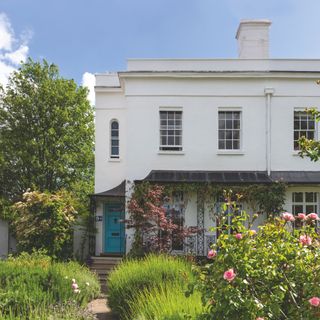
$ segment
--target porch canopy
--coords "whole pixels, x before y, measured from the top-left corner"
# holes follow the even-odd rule
[[[124,179],[118,186],[103,192],[92,194],[90,196],[91,198],[110,197],[125,197],[125,191],[126,183]]]
[[[175,183],[218,183],[236,184],[240,183],[257,184],[262,183],[264,184],[273,182],[271,178],[267,175],[267,172],[261,171],[190,171],[168,170],[152,170],[148,175],[143,181],[170,183],[170,182]]]

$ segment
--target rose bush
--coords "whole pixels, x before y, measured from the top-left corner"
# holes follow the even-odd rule
[[[270,220],[256,232],[250,230],[252,223],[244,211],[237,215],[232,214],[232,225],[223,222],[218,229],[220,236],[208,255],[208,264],[198,269],[198,281],[195,288],[202,293],[202,299],[205,306],[201,319],[255,320],[260,319],[296,319],[311,320],[320,318],[320,255],[319,236],[316,232],[315,224],[318,218],[317,214],[302,215],[295,217],[289,213],[284,213],[281,217]],[[293,221],[297,219],[297,225],[294,229]],[[225,221],[229,220],[225,216]]]

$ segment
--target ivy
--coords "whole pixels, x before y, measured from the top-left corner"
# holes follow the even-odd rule
[[[197,201],[203,201],[211,210],[217,202],[224,201],[224,190],[232,190],[233,192],[241,202],[247,203],[254,212],[265,213],[269,216],[275,216],[280,213],[283,209],[285,198],[286,184],[282,180],[268,184],[246,184],[238,185],[188,182],[182,183],[160,183],[164,188],[164,194],[170,197],[175,192],[183,192],[185,200],[187,203],[192,195],[197,194]],[[156,183],[146,182],[141,182],[134,185],[134,191],[135,197],[143,198],[150,185],[154,185]]]

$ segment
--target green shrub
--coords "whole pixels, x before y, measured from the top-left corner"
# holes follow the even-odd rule
[[[11,311],[5,314],[0,310],[0,319],[5,320],[66,320],[96,320],[96,318],[92,312],[86,309],[79,308],[77,304],[73,302],[70,302],[66,304],[60,304],[53,306],[46,307],[42,306],[39,306],[31,308],[18,315],[16,315]]]
[[[11,257],[5,261],[0,261],[0,309],[2,314],[14,316],[26,316],[39,310],[45,310],[52,306],[59,304],[64,304],[74,300],[78,305],[85,305],[100,293],[100,287],[97,277],[86,268],[74,262],[64,263],[58,263],[54,262],[48,257],[38,253],[28,254],[25,253],[16,258]],[[71,287],[72,283],[72,279],[75,279],[80,289],[80,293],[74,293]]]
[[[247,216],[243,212],[240,216],[233,216],[232,226],[226,224],[219,227],[220,235],[216,245],[209,254],[212,260],[200,273],[197,288],[202,293],[202,297],[207,307],[201,319],[255,320],[259,318],[271,320],[297,319],[310,320],[319,319],[320,313],[320,275],[319,271],[320,263],[320,255],[319,236],[315,231],[315,217],[300,214],[295,223],[296,228],[292,231],[291,221],[295,219],[290,213],[283,214],[283,218],[277,218],[270,221],[260,228],[257,233],[245,227]]]
[[[200,293],[196,291],[187,298],[185,294],[185,288],[180,285],[182,284],[172,283],[166,283],[168,284],[162,285],[158,288],[143,291],[136,296],[129,304],[129,311],[127,315],[127,320],[135,319],[136,320],[172,320],[195,319],[201,314],[203,310]]]
[[[159,288],[166,283],[176,283],[181,285],[182,287],[191,280],[192,276],[191,267],[190,263],[184,260],[164,255],[150,255],[141,260],[128,260],[119,265],[111,274],[108,281],[109,295],[109,304],[113,311],[123,316],[128,312],[130,302],[134,300],[139,293],[144,290],[151,290],[154,288]]]

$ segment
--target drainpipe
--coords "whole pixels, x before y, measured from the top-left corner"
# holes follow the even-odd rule
[[[271,173],[271,97],[272,97],[274,93],[274,89],[272,88],[266,88],[265,87],[264,92],[266,99],[266,170],[269,177]]]

